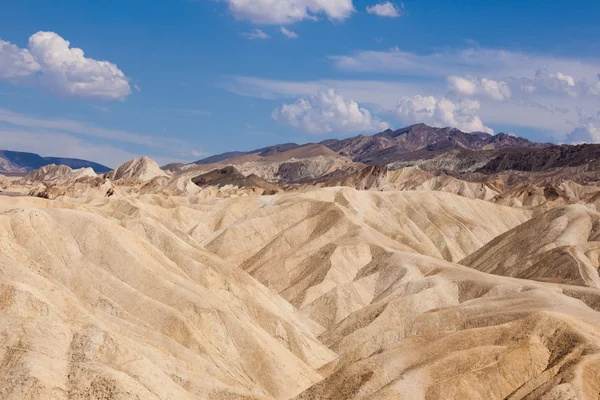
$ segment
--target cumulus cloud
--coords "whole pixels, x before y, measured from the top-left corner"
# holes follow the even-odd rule
[[[485,78],[481,78],[481,83],[482,91],[491,98],[498,101],[505,100],[511,97],[511,92],[506,82],[503,82]]]
[[[485,95],[494,100],[500,101],[509,99],[511,96],[511,91],[507,83],[502,81],[497,81],[492,79],[484,78],[479,79],[474,77],[469,77],[451,76],[447,78],[449,83],[450,89],[463,96],[473,96],[477,94]]]
[[[298,38],[298,34],[295,32],[289,30],[283,26],[281,26],[280,29],[281,33],[287,37],[293,39]]]
[[[388,1],[388,2],[378,4],[371,6],[367,6],[366,9],[369,14],[373,14],[382,17],[389,17],[393,18],[402,16],[404,14],[403,10],[405,5],[402,3],[398,6]]]
[[[433,96],[422,96],[418,95],[411,97],[404,97],[400,99],[394,112],[397,117],[405,123],[425,123],[434,126],[443,127],[450,126],[468,132],[480,131],[482,132],[493,133],[492,129],[484,125],[481,119],[477,114],[480,108],[480,103],[474,100],[466,99],[456,103],[444,97],[439,99]]]
[[[382,131],[389,128],[389,124],[376,118],[366,109],[361,107],[354,100],[347,100],[341,95],[336,93],[332,88],[310,96],[306,99],[302,98],[291,104],[284,104],[281,108],[274,111],[272,117],[276,120],[302,130],[311,134],[370,132]]]
[[[467,96],[471,96],[475,95],[478,91],[478,84],[476,80],[472,78],[463,77],[457,76],[449,76],[447,79],[451,90],[454,90],[460,94]]]
[[[336,92],[361,104],[373,104],[382,109],[395,109],[398,102],[398,93],[407,98],[434,96],[435,106],[421,108],[424,119],[420,121],[440,126],[445,124],[468,129],[474,125],[478,129],[498,125],[519,127],[539,132],[540,137],[547,135],[547,140],[557,140],[565,142],[593,141],[600,121],[579,120],[578,110],[583,109],[593,113],[599,111],[600,81],[600,59],[592,57],[582,58],[556,56],[476,47],[464,49],[451,49],[425,54],[408,52],[395,48],[385,51],[357,51],[341,56],[331,57],[336,67],[345,70],[389,75],[397,72],[396,78],[381,80],[341,80],[279,81],[256,78],[242,77],[224,87],[241,95],[273,99],[306,96],[319,90],[335,88]],[[466,99],[477,100],[479,107],[466,113],[460,104]],[[442,98],[454,105],[454,118],[440,118],[441,108],[451,108]],[[403,122],[414,123],[419,115],[407,111]],[[434,110],[439,107],[438,118],[433,118]],[[448,85],[439,84],[446,78]]]
[[[546,68],[541,68],[536,71],[535,78],[530,84],[532,86],[536,89],[541,88],[556,92],[563,92],[576,97],[581,89],[576,87],[575,79],[571,76],[560,72],[551,72]]]
[[[600,95],[600,79],[598,75],[600,68],[600,61],[596,59],[581,60],[576,58],[558,57],[494,49],[479,48],[451,49],[444,52],[421,54],[404,51],[396,47],[386,51],[357,51],[347,55],[335,55],[329,57],[338,69],[362,72],[395,73],[409,76],[430,77],[453,77],[452,84],[464,95],[470,95],[474,91],[480,93],[484,90],[495,99],[508,98],[506,88],[514,95],[520,93],[560,94],[575,97],[596,96]],[[488,79],[488,83],[482,86],[482,78]],[[479,86],[479,90],[475,89],[474,84]]]
[[[8,42],[0,40],[0,79],[12,81],[17,81],[31,76],[41,69],[40,66],[27,49],[22,49]]]
[[[319,14],[323,14],[332,20],[343,20],[349,17],[354,10],[352,0],[226,0],[229,9],[235,18],[243,20],[248,20],[254,23],[261,24],[288,24],[307,19],[316,19]]]
[[[30,37],[28,44],[28,49],[21,49],[10,43],[0,40],[0,79],[6,80],[13,83],[27,83],[43,86],[64,96],[103,100],[124,100],[131,92],[129,80],[116,65],[107,61],[98,61],[84,56],[83,50],[70,47],[70,43],[55,33],[51,32],[38,32]]]
[[[563,140],[564,142],[573,144],[586,143],[600,143],[600,111],[593,114],[589,114],[583,109],[578,109],[578,117],[575,123],[576,126],[574,130],[566,135]]]
[[[255,29],[253,30],[254,31],[241,33],[240,35],[247,38],[251,40],[260,39],[267,39],[271,37],[268,35],[263,31],[259,29]]]

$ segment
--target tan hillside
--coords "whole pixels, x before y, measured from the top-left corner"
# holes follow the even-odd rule
[[[312,399],[538,399],[597,399],[600,385],[600,294],[597,284],[599,214],[594,211],[595,190],[589,185],[563,184],[561,199],[587,204],[562,207],[510,207],[495,203],[488,193],[506,191],[502,183],[469,182],[412,168],[390,171],[376,166],[346,176],[349,187],[316,188],[306,185],[268,196],[221,181],[219,174],[204,175],[206,185],[195,184],[189,170],[171,177],[107,179],[91,176],[59,183],[43,183],[35,194],[53,199],[0,196],[0,398],[5,399]],[[264,182],[238,171],[235,182]]]
[[[0,355],[10,372],[0,375],[0,399],[39,398],[165,398],[204,398],[209,397],[288,398],[321,379],[316,369],[336,356],[315,340],[316,325],[297,315],[293,308],[241,271],[212,255],[190,240],[177,236],[155,219],[129,218],[120,223],[86,211],[56,208],[48,200],[0,199],[3,213],[0,219],[1,250],[0,295],[2,349]]]
[[[4,175],[0,175],[0,189],[7,189],[11,184],[11,180],[5,176]]]
[[[168,176],[158,165],[155,161],[147,157],[144,156],[139,158],[131,160],[122,165],[117,169],[107,173],[105,177],[113,181],[116,181],[126,179],[135,179],[145,181],[147,181],[160,176]]]
[[[461,264],[492,274],[551,282],[572,284],[600,288],[600,214],[582,205],[572,205],[554,209],[529,221],[498,237],[460,262]]]
[[[70,180],[74,180],[85,177],[96,177],[97,175],[92,168],[85,168],[74,170],[67,166],[63,165],[58,166],[53,164],[50,164],[33,171],[25,176],[19,181],[26,184],[37,183],[63,183]]]

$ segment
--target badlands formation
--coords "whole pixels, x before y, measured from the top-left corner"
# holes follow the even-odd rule
[[[559,171],[494,171],[488,175],[429,170],[424,166],[369,165],[351,158],[361,144],[373,148],[362,136],[354,143],[332,143],[341,148],[332,154],[323,144],[255,154],[238,154],[201,164],[167,166],[162,169],[148,158],[136,159],[105,175],[51,165],[21,178],[0,178],[0,399],[497,399],[600,399],[600,217],[600,187]],[[487,151],[497,140],[481,136],[472,145]]]

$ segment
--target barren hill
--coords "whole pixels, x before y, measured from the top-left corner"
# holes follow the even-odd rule
[[[529,221],[498,237],[459,263],[492,274],[544,281],[594,287],[600,289],[600,214],[581,205],[572,205],[552,210]]]
[[[164,172],[148,157],[132,160],[104,176],[63,166],[46,166],[22,179],[0,179],[0,399],[33,399],[340,399],[597,399],[600,395],[600,186],[591,147],[553,147],[525,143],[529,149],[511,147],[519,138],[415,126],[342,143],[345,150],[332,150],[336,142],[266,149],[209,164],[177,165]],[[383,151],[409,151],[405,159],[390,164],[368,165],[351,160],[351,152]],[[532,165],[533,171],[508,169]]]
[[[161,170],[157,163],[153,160],[144,156],[139,158],[131,160],[120,166],[118,169],[111,171],[105,175],[109,179],[115,181],[127,179],[149,180],[156,177],[164,176],[168,176],[165,172]]]
[[[77,179],[84,177],[95,177],[97,175],[92,168],[85,168],[74,170],[64,165],[58,165],[50,164],[31,172],[21,179],[21,181],[29,183],[49,183],[64,182]]]
[[[574,286],[573,274],[529,275],[530,279],[512,278],[523,264],[504,264],[504,271],[493,266],[498,260],[519,260],[536,254],[549,260],[533,239],[535,231],[546,230],[546,248],[553,254],[553,243],[571,246],[592,261],[596,214],[582,206],[559,209],[532,219],[534,211],[433,191],[381,192],[332,187],[266,196],[203,198],[197,196],[119,195],[82,201],[65,197],[53,201],[28,197],[0,197],[0,356],[5,367],[0,377],[0,397],[4,399],[137,398],[151,399],[186,398],[288,399],[293,398],[365,399],[408,398],[454,399],[553,398],[594,398],[600,390],[600,293],[595,287]],[[573,270],[575,259],[551,257]],[[468,267],[454,262],[475,259]],[[500,256],[486,261],[491,250]]]

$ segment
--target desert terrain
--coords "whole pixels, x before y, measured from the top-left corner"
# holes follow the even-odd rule
[[[506,135],[466,134],[456,130],[419,125],[397,131],[301,146],[291,144],[212,157],[196,163],[161,166],[145,156],[103,174],[93,169],[48,165],[19,176],[0,176],[0,399],[482,399],[600,399],[600,190],[596,147],[543,145]]]

